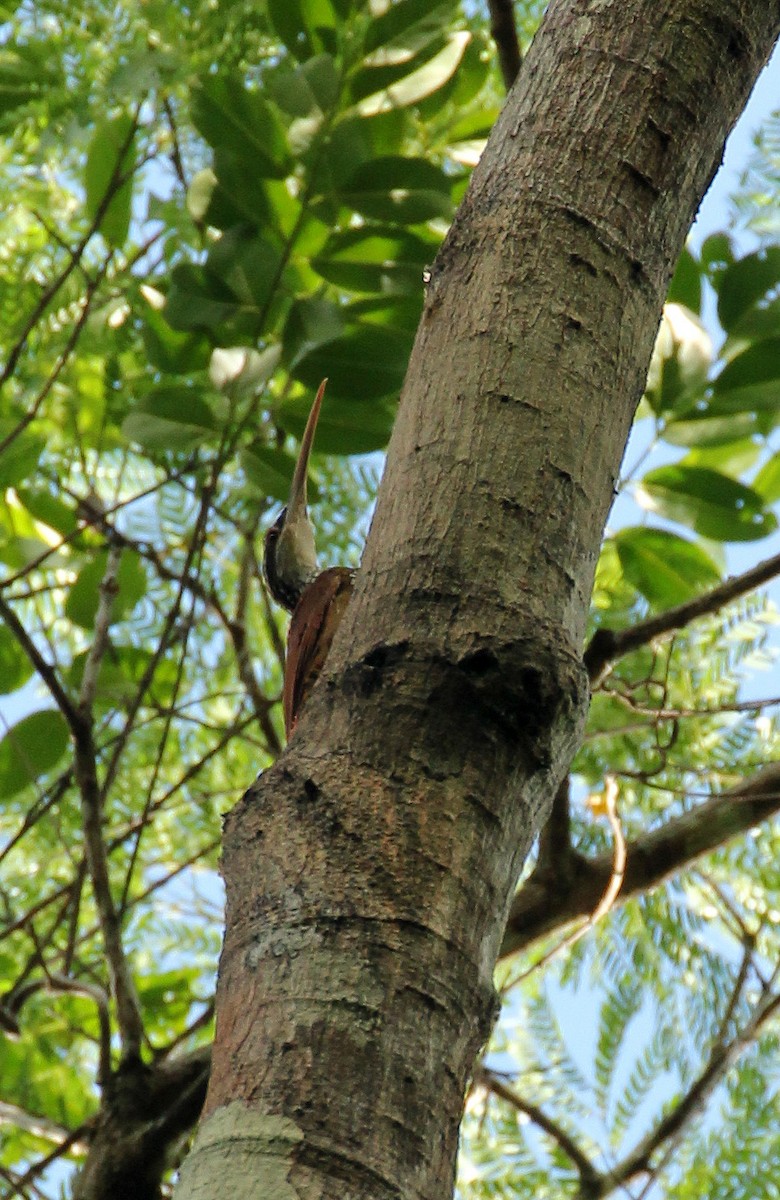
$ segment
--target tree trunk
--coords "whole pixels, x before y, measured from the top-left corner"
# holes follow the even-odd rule
[[[228,900],[212,1073],[204,1119],[177,1194],[181,1197],[445,1198],[451,1195],[463,1092],[496,1013],[491,977],[517,875],[578,742],[589,695],[581,655],[593,572],[624,446],[642,387],[668,281],[695,211],[780,26],[778,4],[761,0],[553,0],[434,267],[356,593],[288,752],[251,787],[226,822],[223,858]]]

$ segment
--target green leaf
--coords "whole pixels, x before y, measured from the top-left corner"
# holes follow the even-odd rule
[[[243,223],[251,226],[268,228],[272,226],[270,206],[266,189],[272,181],[269,175],[263,176],[253,170],[251,160],[227,147],[218,147],[214,153],[214,168],[217,179],[217,185],[212,194],[204,219],[208,224],[224,230],[229,230],[235,225]]]
[[[362,454],[384,449],[389,438],[394,418],[394,404],[387,401],[376,401],[346,400],[326,395],[317,428],[316,449],[321,453],[343,455]],[[313,397],[312,393],[281,405],[276,414],[280,424],[298,439],[302,436]]]
[[[484,141],[491,131],[500,112],[499,108],[490,105],[482,106],[478,107],[464,113],[449,129],[448,138],[450,145],[463,141]]]
[[[416,104],[442,87],[453,76],[459,65],[472,36],[468,31],[456,30],[448,36],[442,49],[426,63],[392,83],[378,82],[378,89],[363,97],[356,106],[361,115],[369,116]]]
[[[18,487],[16,490],[18,498],[30,514],[37,520],[45,524],[65,537],[71,535],[77,527],[77,518],[73,506],[41,489]]]
[[[695,447],[681,461],[683,465],[702,466],[714,469],[739,480],[756,462],[762,452],[762,444],[752,435],[749,437],[737,440],[730,440],[721,444]]]
[[[239,227],[228,231],[216,242],[209,254],[206,266],[206,275],[217,278],[226,285],[241,304],[252,306],[259,310],[267,304],[278,282],[282,261],[282,252],[265,239],[243,228]]]
[[[322,48],[333,49],[335,45],[336,16],[329,0],[268,0],[268,14],[272,25],[281,40],[293,56],[302,61],[310,58]]]
[[[245,346],[215,348],[211,355],[209,366],[209,378],[216,389],[231,395],[242,395],[258,391],[273,375],[278,367],[281,356],[281,347],[277,344],[270,344],[261,352]]]
[[[340,86],[339,68],[331,54],[323,53],[311,58],[300,66],[298,73],[301,79],[310,89],[320,110],[325,113],[335,108],[339,100]]]
[[[737,412],[727,415],[713,415],[706,411],[689,411],[678,418],[667,421],[663,429],[663,438],[673,445],[699,447],[721,445],[749,437],[760,431],[759,417],[753,412]]]
[[[369,160],[374,152],[372,132],[376,122],[353,116],[338,119],[323,140],[323,152],[317,175],[317,184],[321,195],[327,195],[343,186],[345,182],[363,162]]]
[[[421,31],[434,35],[440,32],[448,17],[456,7],[456,0],[444,0],[438,3],[434,0],[400,0],[400,2],[388,5],[385,12],[373,20],[367,31],[364,41],[364,48],[367,54],[381,47],[412,45],[410,34],[414,33],[418,39]]]
[[[758,473],[752,484],[753,489],[760,495],[766,504],[772,504],[780,500],[780,454],[775,454],[762,468]]]
[[[423,302],[422,294],[416,295],[396,295],[372,297],[357,300],[342,308],[349,324],[357,322],[408,331],[414,336],[419,323]]]
[[[203,267],[182,263],[174,269],[164,312],[166,320],[175,330],[182,331],[213,330],[237,314],[239,307],[231,293],[212,276],[207,276]]]
[[[252,90],[245,86],[241,76],[222,74],[201,81],[196,88],[193,99],[193,119],[197,129],[209,144],[216,150],[233,154],[246,173],[281,178],[287,174],[290,164],[284,128],[274,110],[258,90]]]
[[[153,657],[151,652],[135,646],[118,646],[111,642],[108,647],[99,667],[95,701],[97,705],[110,706],[126,703],[137,694],[138,687]],[[177,677],[177,667],[172,659],[163,657],[157,662],[152,680],[146,695],[153,704],[169,705],[175,692]],[[75,693],[81,688],[88,650],[75,656],[68,673],[68,681]]]
[[[655,608],[663,609],[681,603],[720,581],[720,573],[715,562],[700,546],[667,531],[638,527],[622,530],[615,535],[614,540],[624,575]]]
[[[735,341],[741,344],[744,340],[757,341],[766,338],[780,338],[780,298],[764,301],[744,313],[735,326],[732,335],[727,341],[726,345],[727,351]]]
[[[0,452],[0,490],[19,484],[33,476],[46,441],[37,434],[25,430]],[[19,423],[8,419],[0,420],[0,443],[13,432]]]
[[[720,373],[713,384],[713,406],[730,411],[740,410],[773,409],[780,407],[780,338],[772,338],[751,345],[731,360]]]
[[[209,363],[210,347],[205,335],[197,331],[185,332],[174,329],[162,313],[146,305],[141,315],[142,323],[141,333],[149,364],[169,374],[188,373],[202,369]]]
[[[723,329],[732,334],[736,327],[755,305],[780,284],[780,245],[763,248],[732,263],[721,273],[718,286],[718,316]]]
[[[742,541],[759,539],[774,531],[778,524],[774,515],[765,511],[762,499],[757,492],[712,469],[679,465],[658,468],[647,474],[636,491],[640,503],[665,517],[689,526],[705,537],[720,541]]]
[[[65,615],[74,623],[85,629],[92,629],[100,600],[99,589],[105,575],[108,558],[107,552],[101,550],[79,573],[68,595],[65,605]],[[113,600],[111,611],[111,623],[116,622],[132,610],[145,593],[147,584],[146,575],[138,555],[134,551],[126,550],[122,552],[117,575],[118,590]]]
[[[453,106],[457,111],[468,111],[476,97],[482,90],[494,67],[494,45],[485,31],[472,31],[472,37],[465,49],[457,70],[441,89],[419,102],[419,116],[422,121],[440,121],[442,109],[445,104]]]
[[[345,182],[340,198],[354,210],[375,220],[411,224],[420,223],[436,217],[448,218],[451,214],[450,179],[437,167],[423,159],[388,156],[373,159],[361,165]]]
[[[9,730],[0,742],[0,796],[5,802],[33,782],[46,774],[58,763],[65,753],[69,739],[68,728],[62,715],[57,710],[42,710],[28,715]]]
[[[16,571],[28,565],[45,552],[50,552],[51,548],[43,539],[36,523],[32,517],[16,499],[7,499],[4,504],[0,496],[0,560]]]
[[[257,444],[245,448],[241,454],[241,461],[248,479],[266,496],[286,502],[289,493],[296,460],[283,451],[278,449]]]
[[[218,182],[216,174],[210,167],[199,169],[192,177],[186,195],[186,203],[187,209],[194,221],[201,222],[206,218],[213,195]]]
[[[180,451],[190,449],[203,442],[204,438],[216,431],[217,423],[211,408],[199,390],[182,386],[164,386],[156,389],[142,398],[122,424],[122,431],[128,439],[136,442],[147,450],[163,450]]]
[[[696,314],[700,314],[702,293],[701,276],[699,264],[689,249],[685,246],[678,260],[675,271],[668,290],[667,301],[682,304]]]
[[[305,117],[316,111],[323,113],[330,111],[337,104],[340,87],[340,80],[333,58],[328,54],[319,54],[291,70],[281,70],[273,75],[270,81],[274,101],[282,111],[295,118]]]
[[[53,90],[60,80],[57,51],[52,44],[47,42],[42,45],[19,42],[14,46],[7,44],[0,50],[0,118],[11,118],[3,124],[13,129],[12,123],[19,115],[16,110],[32,101],[46,98],[47,91]],[[17,5],[12,5],[8,13],[0,16],[10,16]]]
[[[283,341],[283,358],[289,364],[293,364],[317,346],[338,339],[345,327],[345,317],[344,306],[335,304],[322,298],[315,297],[296,301],[291,307],[285,325]]]
[[[33,670],[31,663],[19,645],[11,631],[3,625],[0,625],[0,694],[7,694],[15,691],[23,685],[31,677]]]
[[[425,266],[434,259],[439,244],[437,239],[426,240],[419,236],[381,227],[350,230],[334,234],[328,241],[320,254],[312,259],[311,266],[322,277],[338,286],[359,292],[412,293],[423,296],[422,272]]]
[[[314,389],[327,376],[329,397],[333,400],[338,398],[353,401],[367,401],[398,394],[407,368],[413,338],[401,331],[365,325],[348,329],[338,339],[319,345],[296,361],[291,371],[294,377]]]
[[[707,273],[716,287],[723,273],[734,260],[733,248],[729,236],[724,233],[715,233],[705,240],[700,250],[700,260],[702,267]]]
[[[90,221],[97,221],[100,232],[112,247],[121,247],[127,238],[131,216],[134,161],[135,121],[128,113],[121,113],[97,126],[87,155],[85,173],[86,208]]]

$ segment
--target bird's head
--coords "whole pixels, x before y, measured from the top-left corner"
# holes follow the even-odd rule
[[[290,611],[294,609],[304,589],[317,576],[318,568],[313,527],[308,515],[307,498],[307,481],[309,460],[318,418],[327,380],[323,380],[318,389],[305,429],[294,473],[288,502],[265,535],[263,566],[265,577],[272,596],[281,605]]]

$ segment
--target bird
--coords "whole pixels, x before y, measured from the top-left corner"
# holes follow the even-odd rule
[[[308,513],[307,486],[309,459],[327,382],[325,378],[319,386],[307,421],[295,467],[288,501],[266,533],[264,543],[263,572],[272,599],[292,614],[287,641],[283,694],[283,710],[286,738],[291,738],[301,709],[323,667],[336,632],[345,612],[354,588],[356,569],[338,565],[320,571],[316,551],[314,529]]]

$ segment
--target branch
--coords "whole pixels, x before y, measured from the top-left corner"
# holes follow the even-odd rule
[[[608,776],[605,784],[603,812],[607,817],[613,834],[613,853],[611,874],[604,892],[594,910],[587,917],[583,924],[575,929],[560,942],[552,947],[530,966],[512,979],[508,987],[512,987],[521,982],[564,950],[570,948],[598,923],[605,914],[612,908],[616,901],[624,880],[627,855],[625,838],[617,809],[618,788],[614,776]],[[576,863],[577,855],[568,853],[569,863]],[[546,874],[549,874],[549,868],[544,868]]]
[[[17,1181],[20,1188],[33,1185],[35,1180],[53,1163],[66,1154],[71,1152],[80,1156],[88,1154],[89,1142],[94,1130],[94,1119],[90,1118],[66,1136],[62,1143],[51,1152],[33,1164]]]
[[[780,1008],[780,994],[764,998],[744,1028],[727,1045],[717,1040],[703,1070],[688,1092],[626,1158],[603,1177],[601,1187],[596,1191],[591,1190],[583,1192],[583,1200],[604,1196],[650,1170],[650,1161],[655,1152],[666,1143],[679,1140],[684,1131],[701,1112],[717,1085],[744,1049],[753,1042],[761,1029]],[[740,972],[737,987],[743,977]]]
[[[253,561],[251,542],[248,537],[242,557],[236,601],[234,619],[225,621],[225,626],[232,641],[238,673],[255,711],[256,716],[268,743],[269,750],[275,757],[281,753],[282,746],[270,716],[269,711],[275,701],[268,699],[261,690],[254,669],[248,644],[245,619],[252,573]]]
[[[746,594],[780,574],[780,553],[762,562],[743,574],[729,578],[721,584],[690,601],[675,607],[624,630],[601,628],[595,632],[584,654],[584,661],[591,684],[595,687],[615,660],[659,638],[685,627],[700,617],[714,614],[736,598]]]
[[[121,925],[112,896],[106,846],[103,839],[101,790],[97,774],[97,752],[94,739],[92,706],[100,664],[106,649],[113,601],[118,589],[117,575],[122,548],[114,544],[110,549],[105,572],[100,586],[94,638],[86,661],[79,700],[77,725],[74,731],[75,751],[74,764],[75,776],[81,799],[82,819],[86,858],[96,904],[116,1008],[124,1056],[137,1056],[140,1052],[143,1030],[140,1006],[122,944]]]
[[[26,1002],[35,994],[45,989],[51,992],[68,992],[82,996],[93,1001],[96,1007],[99,1029],[99,1063],[97,1080],[100,1086],[105,1086],[110,1076],[111,1030],[108,997],[104,989],[94,984],[55,972],[49,971],[41,954],[40,961],[46,977],[33,980],[14,990],[11,1003],[7,1007],[7,1011],[16,1017]]]
[[[149,815],[161,810],[171,798],[191,781],[215,756],[219,755],[233,738],[243,733],[255,718],[251,715],[226,728],[220,738],[197,762],[192,764],[168,790],[153,805]],[[11,921],[0,930],[0,942],[26,926],[34,917],[61,899],[66,898],[66,905],[80,885],[80,878],[77,876],[40,899],[21,916]],[[129,902],[128,908],[145,898],[192,862],[218,846],[220,842],[216,841],[202,848],[190,859],[147,889]],[[126,827],[121,834],[114,836],[108,843],[108,855],[112,854],[126,842],[138,829],[140,822],[136,819]]]
[[[509,1104],[518,1111],[526,1115],[540,1128],[552,1138],[577,1169],[583,1188],[591,1187],[599,1178],[598,1173],[593,1165],[571,1136],[556,1123],[540,1108],[524,1099],[492,1072],[481,1066],[476,1069],[474,1076],[474,1083],[483,1087]]]
[[[0,864],[24,835],[32,828],[54,807],[59,803],[73,783],[73,776],[72,769],[68,768],[28,809],[17,831],[11,835],[0,851]]]
[[[568,774],[561,783],[554,797],[550,816],[540,835],[538,867],[541,871],[554,871],[558,873],[565,871],[571,859],[570,780]]]
[[[202,552],[202,541],[206,535],[209,512],[221,467],[218,458],[212,461],[210,478],[203,489],[191,539],[187,549],[181,578],[173,604],[166,615],[156,647],[149,660],[133,697],[128,705],[124,724],[115,744],[107,769],[102,792],[103,798],[109,794],[119,769],[121,759],[134,728],[138,712],[164,654],[172,640],[184,597],[185,581],[189,578],[196,556]]]
[[[51,301],[79,264],[89,242],[97,231],[114,196],[132,172],[124,172],[121,166],[137,130],[140,102],[124,142],[119,151],[116,164],[105,193],[85,234],[70,255],[68,264],[44,291],[10,352],[5,366],[0,374],[0,389],[15,372],[18,361],[30,335]],[[37,404],[32,406],[20,423],[0,444],[0,454],[33,421],[43,397],[39,397]]]
[[[504,84],[507,91],[511,88],[520,70],[522,63],[522,57],[515,24],[512,0],[487,0],[491,18],[491,35],[496,45]]]
[[[774,763],[757,772],[750,780],[706,802],[628,845],[626,871],[618,903],[658,885],[697,859],[780,811],[780,763]],[[613,872],[612,855],[603,855],[590,859],[575,853],[577,867],[570,876],[559,879],[534,871],[513,902],[501,952],[505,956],[525,948],[535,940],[578,918],[586,917],[593,911],[605,891]]]
[[[11,1125],[24,1130],[36,1136],[61,1146],[65,1143],[77,1154],[82,1154],[87,1150],[84,1143],[69,1140],[73,1137],[73,1132],[48,1117],[31,1113],[13,1103],[0,1100],[0,1125]]]
[[[33,665],[64,717],[72,732],[80,720],[76,708],[58,678],[54,666],[47,661],[40,652],[19,618],[4,598],[0,594],[0,614]]]

